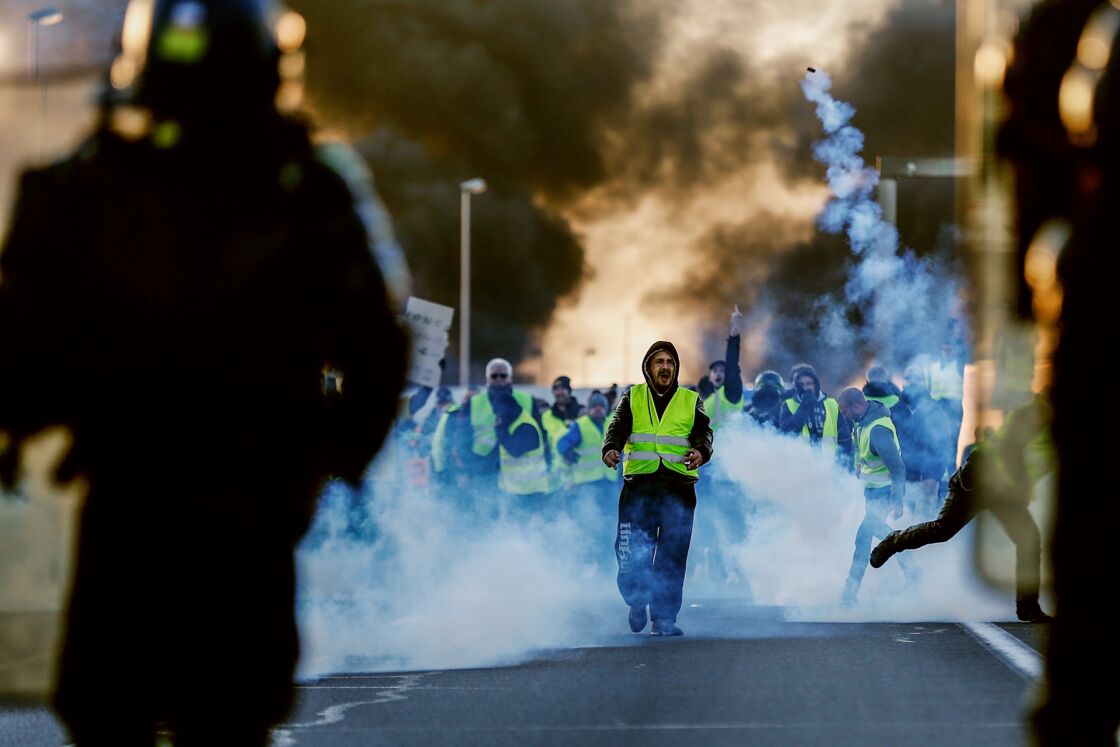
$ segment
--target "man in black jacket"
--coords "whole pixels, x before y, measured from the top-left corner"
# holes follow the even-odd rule
[[[987,509],[996,517],[1016,546],[1016,615],[1022,622],[1049,622],[1051,618],[1040,607],[1039,599],[1041,552],[1040,530],[1028,508],[1034,484],[1057,467],[1049,432],[1052,415],[1047,392],[1011,413],[1004,424],[992,438],[978,445],[971,456],[949,480],[949,489],[946,501],[936,519],[890,533],[871,551],[869,563],[874,568],[880,567],[895,554],[950,540],[981,511]]]
[[[682,593],[696,501],[695,484],[700,466],[711,459],[713,434],[699,395],[678,385],[679,355],[671,342],[660,341],[653,344],[643,358],[642,369],[646,383],[636,385],[623,395],[603,441],[603,462],[612,469],[624,462],[624,482],[619,501],[618,531],[615,546],[619,569],[617,583],[624,600],[630,606],[629,623],[633,632],[645,629],[647,604],[654,635],[682,635],[676,621],[682,602]]]

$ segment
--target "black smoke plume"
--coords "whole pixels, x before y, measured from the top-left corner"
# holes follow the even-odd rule
[[[713,358],[721,357],[725,318],[733,303],[754,312],[747,324],[767,322],[767,357],[757,365],[785,371],[797,360],[815,361],[836,385],[850,378],[869,358],[882,354],[883,343],[864,329],[864,310],[847,302],[844,289],[854,261],[844,239],[816,230],[808,240],[790,238],[797,233],[771,210],[762,210],[762,216],[740,224],[715,226],[695,244],[696,269],[675,293],[682,304],[704,309],[713,322],[704,351]],[[846,68],[835,71],[834,94],[857,108],[853,124],[867,135],[863,155],[873,166],[876,155],[900,157],[946,157],[954,154],[955,13],[951,5],[923,0],[905,0],[890,12],[881,28],[853,32],[855,53]],[[962,272],[954,247],[954,183],[943,179],[907,179],[899,184],[898,220],[902,245],[913,250],[915,257],[933,259],[945,274]],[[771,105],[788,113],[782,124],[793,133],[773,129],[764,141],[790,181],[823,183],[825,168],[813,160],[812,143],[822,138],[821,127],[795,85],[806,69],[802,60],[789,60],[789,77]],[[918,351],[911,344],[898,346],[888,364],[897,368]],[[847,323],[844,336],[821,326],[835,325],[838,319]],[[743,81],[731,86],[741,91],[759,87]]]
[[[635,85],[649,77],[659,44],[659,19],[634,4],[585,0],[343,0],[324,2],[292,2],[308,21],[308,86],[311,99],[324,121],[340,123],[359,139],[359,148],[370,161],[414,273],[418,295],[458,308],[459,180],[480,176],[490,184],[489,192],[472,199],[472,356],[478,368],[490,356],[519,360],[533,331],[547,323],[558,300],[576,289],[583,273],[583,252],[577,237],[555,209],[600,183],[608,176],[607,141],[629,110]]]

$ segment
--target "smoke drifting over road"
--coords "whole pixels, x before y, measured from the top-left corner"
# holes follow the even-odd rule
[[[626,644],[635,641],[626,624],[627,609],[615,588],[613,547],[616,505],[578,505],[565,494],[554,496],[547,510],[531,510],[523,498],[509,496],[503,507],[492,491],[461,492],[452,498],[434,498],[425,488],[407,486],[397,453],[390,447],[372,470],[365,492],[352,501],[344,491],[329,493],[300,552],[300,621],[304,647],[301,677],[340,671],[397,671],[511,664],[555,648]],[[895,562],[867,572],[857,606],[844,608],[838,603],[865,505],[858,479],[835,466],[833,456],[793,438],[743,424],[720,429],[716,461],[701,469],[697,515],[679,624],[693,637],[743,637],[752,633],[689,610],[717,598],[779,609],[788,620],[1012,620],[1013,595],[982,588],[971,575],[971,545],[967,536],[909,554],[923,574],[917,583],[908,586]],[[902,527],[914,519],[909,512],[894,524]]]

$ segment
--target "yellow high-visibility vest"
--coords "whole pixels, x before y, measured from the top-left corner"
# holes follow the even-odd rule
[[[551,408],[542,414],[541,421],[548,437],[553,456],[551,467],[551,473],[552,491],[561,490],[571,485],[573,481],[572,469],[564,459],[560,458],[558,448],[559,442],[566,434],[570,424],[563,419],[555,415]]]
[[[602,446],[607,424],[605,420],[602,434],[589,415],[583,415],[576,420],[576,424],[580,429],[581,441],[576,450],[579,459],[572,467],[573,480],[575,484],[585,484],[601,480],[614,481],[618,480],[618,470],[607,467],[602,461]]]
[[[821,442],[835,447],[837,442],[839,409],[837,401],[833,398],[828,397],[823,401],[826,412],[826,418],[823,425]],[[795,414],[800,409],[800,402],[795,398],[784,400],[791,414]],[[807,422],[801,433],[801,437],[808,440],[810,436]]]
[[[499,489],[508,493],[520,495],[549,492],[551,486],[545,454],[546,437],[533,415],[533,401],[529,394],[515,391],[513,396],[522,409],[517,419],[507,427],[507,433],[511,434],[523,424],[528,424],[536,431],[539,439],[537,448],[518,457],[513,456],[502,446],[499,452]],[[495,429],[497,419],[487,393],[483,392],[471,398],[471,420],[473,432],[473,442],[472,449],[476,455],[485,456],[491,452],[498,441]]]
[[[891,480],[888,467],[881,457],[872,453],[870,439],[870,435],[873,428],[879,426],[885,427],[891,432],[896,450],[900,448],[895,426],[889,415],[884,415],[866,425],[856,423],[855,434],[858,449],[857,476],[869,487],[884,487],[891,484]]]
[[[699,471],[687,469],[684,456],[691,447],[689,439],[695,420],[696,404],[700,396],[696,393],[683,387],[677,388],[659,420],[657,416],[652,393],[647,384],[637,384],[631,388],[629,400],[632,416],[632,431],[625,445],[623,456],[625,476],[654,473],[662,463],[670,469],[686,476],[696,478]]]
[[[741,415],[743,411],[743,402],[733,403],[726,396],[725,386],[721,385],[716,391],[704,400],[705,413],[709,416],[711,429],[716,430],[728,423],[737,414]]]

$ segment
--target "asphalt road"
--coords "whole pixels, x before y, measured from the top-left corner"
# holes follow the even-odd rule
[[[618,632],[605,631],[600,647],[534,652],[524,663],[483,669],[332,675],[299,685],[297,705],[288,722],[274,732],[274,746],[397,745],[801,745],[939,745],[995,747],[1027,743],[1026,704],[1039,669],[1044,626],[1007,623],[811,623],[786,621],[781,609],[709,601],[688,610],[685,637],[661,638],[627,633],[624,606],[618,609]],[[0,707],[0,745],[65,745],[64,733],[44,707]]]

